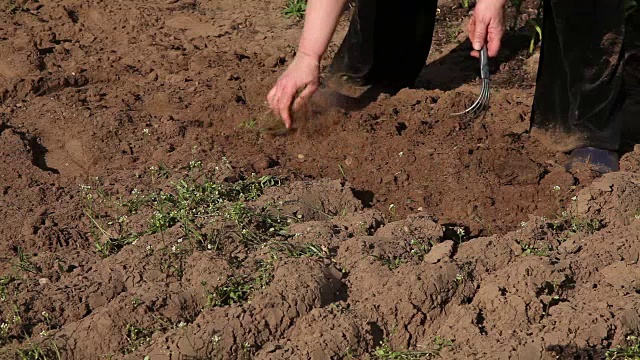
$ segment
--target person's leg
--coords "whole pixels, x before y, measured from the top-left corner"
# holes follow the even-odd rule
[[[346,87],[351,86],[366,88],[373,86],[380,86],[398,90],[402,87],[411,85],[424,67],[431,45],[437,7],[437,0],[356,0],[356,7],[349,29],[329,68],[329,77],[333,83],[343,83]]]
[[[636,9],[635,11],[627,16],[626,23],[624,44],[625,60],[623,72],[624,86],[626,97],[622,112],[623,124],[623,139],[635,143],[640,142],[640,9]]]
[[[620,141],[621,125],[619,111],[624,99],[622,88],[622,73],[624,54],[623,44],[624,30],[624,0],[546,0],[544,5],[542,47],[531,122],[532,132],[557,151],[568,151],[588,147],[617,151]]]

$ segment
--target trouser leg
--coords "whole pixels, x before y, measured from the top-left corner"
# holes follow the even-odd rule
[[[431,46],[438,0],[357,0],[355,9],[349,29],[330,66],[329,74],[333,79],[359,86],[378,85],[396,87],[408,86],[413,83],[424,66]]]
[[[640,10],[637,10],[627,17],[626,24],[624,44],[625,54],[625,60],[623,72],[624,86],[626,97],[623,109],[623,137],[633,142],[640,142]]]
[[[623,84],[623,68],[624,52],[623,41],[625,29],[624,0],[545,0],[541,56],[532,114],[532,126],[537,130],[541,130],[552,145],[559,150],[567,151],[580,147],[589,146],[612,150],[617,150],[620,142],[621,124],[621,117],[617,115],[624,101]]]

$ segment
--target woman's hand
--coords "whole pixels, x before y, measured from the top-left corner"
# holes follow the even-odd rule
[[[286,71],[281,75],[273,89],[268,93],[267,100],[274,113],[282,118],[287,128],[291,127],[291,115],[292,101],[294,111],[317,90],[319,81],[319,61],[326,50],[336,28],[342,10],[347,0],[308,0],[306,9],[305,22],[299,44],[297,55]],[[297,91],[302,89],[301,93],[294,102],[293,100]]]
[[[479,52],[486,43],[489,57],[494,57],[497,55],[501,45],[501,40],[504,33],[504,10],[506,0],[478,0],[473,12],[468,28],[469,35],[473,48],[471,55],[475,57],[479,57]]]
[[[318,88],[319,82],[319,65],[318,58],[299,52],[285,72],[279,78],[277,82],[267,96],[268,103],[274,114],[282,118],[287,128],[290,128],[292,123],[291,116],[291,108],[296,111],[300,105],[309,99],[315,92]],[[302,91],[298,97],[294,99],[297,92],[302,89]]]

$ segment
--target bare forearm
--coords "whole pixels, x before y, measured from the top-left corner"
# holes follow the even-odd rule
[[[302,35],[301,36],[298,51],[318,62],[326,50],[332,37],[345,4],[348,0],[309,0],[307,6],[305,21]]]

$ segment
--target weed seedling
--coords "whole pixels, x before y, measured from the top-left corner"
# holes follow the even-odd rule
[[[521,243],[520,245],[522,250],[522,256],[526,256],[531,255],[543,257],[549,256],[549,250],[551,250],[547,244],[546,250],[545,248],[540,248],[534,245],[530,245],[525,243]]]
[[[419,261],[423,260],[425,255],[429,253],[433,245],[431,242],[427,243],[425,241],[418,239],[412,239],[410,242],[411,251],[410,252],[412,256],[416,257]]]
[[[305,15],[307,4],[307,0],[288,0],[285,8],[283,12],[284,16],[288,18],[292,17],[298,19],[302,19]]]
[[[237,275],[228,277],[223,284],[216,287],[213,292],[206,291],[207,303],[205,308],[209,308],[243,303],[247,301],[253,292],[267,287],[273,278],[273,264],[270,262],[258,262],[258,266],[256,270],[256,274],[252,276],[244,275]]]
[[[143,346],[149,344],[151,340],[152,330],[139,327],[135,326],[131,324],[127,324],[125,330],[125,335],[129,344],[122,350],[124,354],[129,354],[134,352]]]
[[[26,347],[20,349],[16,349],[15,357],[20,360],[62,360],[61,354],[56,344],[52,341],[47,347],[43,347],[39,344],[35,344],[29,341]]]
[[[533,19],[528,19],[527,24],[533,29],[529,48],[529,53],[531,54],[534,52],[536,40],[537,39],[541,40],[542,38],[542,28],[540,24],[540,20],[537,18]]]
[[[394,270],[401,266],[402,265],[404,261],[401,257],[397,256],[376,255],[372,255],[372,257],[380,262],[390,270]]]
[[[430,357],[437,355],[437,352],[432,351],[428,351],[406,350],[402,351],[394,350],[390,345],[388,339],[385,339],[374,351],[373,355],[375,359],[386,360],[418,360]]]
[[[23,248],[18,246],[16,249],[18,257],[18,261],[17,268],[22,271],[27,272],[34,274],[38,274],[42,272],[42,269],[38,266],[31,262],[30,257],[25,253]]]
[[[627,345],[625,346],[609,349],[606,353],[606,360],[636,360],[640,359],[640,339],[636,336],[629,336],[625,339],[627,340]]]

